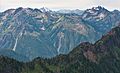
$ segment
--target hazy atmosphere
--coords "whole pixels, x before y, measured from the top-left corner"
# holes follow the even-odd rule
[[[97,5],[103,6],[111,10],[115,9],[119,9],[120,11],[120,3],[119,5],[120,1],[120,0],[0,0],[0,11],[3,11],[10,8],[26,7],[34,8],[38,8],[45,7],[56,10],[57,9],[84,9],[89,8],[95,6],[99,6]]]

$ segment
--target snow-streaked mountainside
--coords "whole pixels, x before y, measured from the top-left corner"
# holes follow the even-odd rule
[[[14,59],[9,58],[5,56],[0,56],[0,73],[120,73],[120,26],[117,26],[111,30],[100,39],[96,42],[93,44],[88,42],[84,42],[80,44],[76,47],[69,53],[65,55],[59,55],[53,58],[49,59],[40,58],[36,58],[33,60],[29,62],[21,62],[17,61]],[[13,52],[12,50],[11,52]],[[18,54],[17,56],[19,56]],[[6,51],[5,52],[6,54]]]
[[[108,11],[108,10],[102,7],[98,6],[99,7],[94,7],[90,9],[88,9],[79,14],[75,11],[72,12],[72,11],[65,13],[63,12],[65,11],[53,11],[46,8],[37,9],[27,8],[22,8],[22,7],[15,9],[11,9],[7,10],[4,12],[0,13],[0,52],[1,54],[6,56],[6,53],[1,53],[3,50],[11,53],[10,57],[12,57],[18,60],[20,59],[23,61],[25,61],[25,57],[30,58],[26,60],[32,60],[33,58],[40,57],[48,58],[53,57],[59,54],[65,54],[69,53],[72,49],[82,42],[89,42],[93,43],[97,40],[104,34],[114,27],[117,26],[118,23],[120,23],[120,12],[116,10],[112,11]],[[18,57],[16,57],[16,54],[18,54]],[[9,56],[8,53],[7,56]],[[76,10],[79,11],[81,10]],[[22,58],[23,55],[23,60]],[[21,58],[20,56],[21,54]]]

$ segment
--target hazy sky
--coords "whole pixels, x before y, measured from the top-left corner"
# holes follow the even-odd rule
[[[37,8],[46,7],[52,9],[77,9],[75,8],[83,10],[84,9],[91,8],[91,7],[100,5],[105,7],[111,10],[115,9],[119,9],[120,11],[120,0],[0,0],[0,11],[3,11],[7,9],[11,8],[26,7],[24,8],[28,7],[33,8]]]

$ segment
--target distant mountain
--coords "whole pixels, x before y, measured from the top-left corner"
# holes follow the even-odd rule
[[[82,15],[84,11],[78,9],[74,10],[66,10],[65,9],[57,11],[57,13],[68,14],[75,14]]]
[[[41,8],[40,7],[40,11],[45,12],[50,12],[51,10],[45,7]]]
[[[79,15],[75,13],[60,13],[44,8],[39,9],[25,8],[20,7],[20,8],[15,9],[11,9],[7,10],[4,12],[0,13],[0,51],[7,50],[11,50],[15,52],[15,53],[25,57],[30,58],[27,60],[31,60],[37,57],[39,57],[50,58],[60,54],[65,54],[69,53],[72,49],[78,45],[83,42],[89,42],[93,43],[103,36],[102,35],[109,31],[110,30],[114,27],[117,26],[120,21],[120,12],[116,10],[111,12],[106,9],[102,7],[98,6],[99,7],[93,7],[95,8],[85,10],[82,14]],[[18,60],[20,60],[13,55],[12,56]],[[22,60],[25,61],[24,57]],[[4,53],[1,54],[4,55]],[[79,9],[78,12],[79,14]]]
[[[90,23],[88,24],[92,26],[96,29],[95,30],[97,29],[98,32],[101,32],[108,31],[119,23],[120,16],[120,12],[116,10],[111,12],[104,8],[105,7],[97,6],[99,7],[94,7],[91,9],[84,10],[86,11],[82,14],[82,18],[85,22]]]
[[[120,26],[118,26],[114,28],[94,44],[86,42],[82,43],[72,50],[69,54],[65,55],[60,55],[50,59],[46,59],[38,58],[35,59],[31,62],[24,63],[16,61],[12,59],[6,57],[0,56],[0,73],[120,73],[120,39]]]

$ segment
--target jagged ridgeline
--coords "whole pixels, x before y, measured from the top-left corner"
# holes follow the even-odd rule
[[[112,11],[108,11],[108,10],[102,7],[98,6],[99,7],[94,7],[90,9],[83,11],[76,9],[78,10],[68,10],[52,11],[46,8],[37,9],[25,8],[20,7],[20,8],[15,9],[11,9],[7,10],[4,12],[0,13],[0,54],[6,56],[16,59],[20,61],[29,61],[37,57],[39,57],[50,58],[60,54],[68,54],[71,50],[82,42],[88,42],[93,43],[102,37],[102,35],[109,31],[111,28],[116,27],[120,20],[120,12],[116,10]]]
[[[30,62],[26,62],[26,63],[16,61],[16,60],[1,56],[0,57],[0,73],[120,73],[120,26],[116,26],[118,27],[114,28],[94,44],[86,42],[82,43],[71,51],[69,54],[65,55],[60,55],[50,59],[47,59],[37,58]]]

